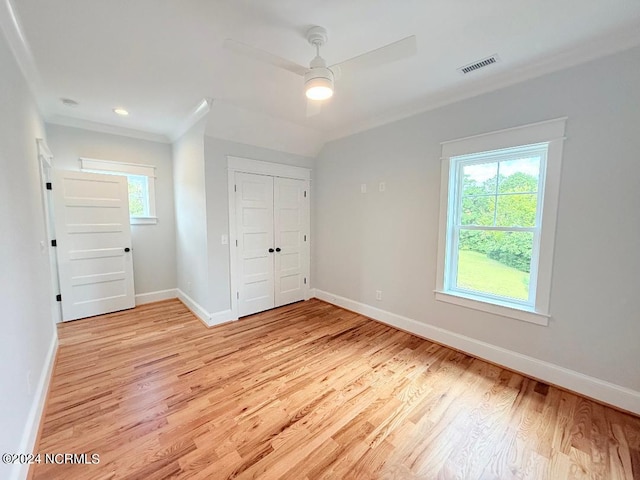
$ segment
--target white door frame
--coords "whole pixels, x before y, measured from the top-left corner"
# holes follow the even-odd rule
[[[53,209],[52,206],[51,190],[47,190],[46,184],[52,181],[51,178],[53,155],[43,138],[36,138],[38,156],[39,170],[41,181],[41,191],[47,241],[47,253],[49,260],[50,272],[50,297],[52,317],[56,324],[62,321],[61,303],[56,300],[56,295],[60,293],[59,288],[59,276],[57,260],[57,255],[51,241],[55,239],[55,229],[52,216]]]
[[[238,264],[236,246],[237,239],[235,190],[234,189],[236,172],[248,173],[304,180],[309,182],[309,191],[311,188],[311,170],[307,168],[263,161],[231,156],[227,156],[228,170],[228,202],[229,210],[228,214],[229,234],[230,283],[231,309],[233,319],[238,319],[238,301],[237,297],[238,287]],[[308,280],[305,289],[305,301],[310,298],[310,245],[311,239],[310,224],[311,208],[306,218],[307,228],[309,242],[307,243],[309,251],[307,257],[309,261],[308,271],[306,276]],[[307,197],[311,197],[311,190]]]

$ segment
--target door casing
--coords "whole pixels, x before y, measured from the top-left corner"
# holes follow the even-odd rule
[[[38,157],[39,169],[41,180],[42,205],[44,214],[45,226],[45,230],[47,237],[46,243],[47,255],[49,260],[50,286],[50,297],[52,316],[54,323],[60,323],[62,319],[61,303],[56,300],[56,296],[60,293],[56,247],[53,246],[52,241],[56,239],[55,232],[55,220],[53,216],[53,204],[52,191],[47,189],[47,184],[52,182],[52,167],[53,155],[43,138],[36,139],[38,151]]]

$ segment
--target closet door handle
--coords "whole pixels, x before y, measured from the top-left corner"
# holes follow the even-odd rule
[[[281,251],[281,247],[280,249],[279,247],[275,249],[276,252],[280,252]]]
[[[274,249],[273,248],[269,248],[268,251],[269,253],[273,253],[274,251]]]

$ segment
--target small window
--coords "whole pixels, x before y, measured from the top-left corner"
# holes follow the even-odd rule
[[[81,158],[81,167],[83,171],[106,174],[122,175],[127,177],[128,182],[129,202],[129,207],[131,224],[153,224],[157,223],[157,218],[155,212],[155,167],[147,165],[134,164],[86,158]]]
[[[560,170],[561,150],[565,119],[454,141],[443,145],[443,187],[442,206],[447,210],[441,212],[441,234],[436,299],[546,325],[548,321],[548,301],[550,293],[551,267]],[[537,142],[529,144],[520,143],[529,139]],[[505,147],[488,150],[492,146]]]
[[[130,215],[133,217],[150,217],[148,178],[149,177],[137,175],[127,175],[128,181],[129,205]]]

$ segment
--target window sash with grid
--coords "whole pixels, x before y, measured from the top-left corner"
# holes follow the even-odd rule
[[[514,148],[507,152],[487,152],[450,158],[455,165],[455,175],[451,186],[455,193],[453,206],[449,210],[450,214],[449,223],[450,227],[447,260],[449,267],[445,269],[445,284],[448,291],[463,293],[470,296],[532,307],[535,303],[540,240],[540,228],[542,216],[542,206],[546,163],[547,143]],[[459,241],[461,230],[478,231],[527,232],[532,233],[533,238],[528,295],[528,299],[524,301],[517,299],[469,289],[457,286]],[[492,193],[468,195],[465,197],[495,197],[493,225],[462,225],[462,211],[464,174],[463,170],[465,166],[473,165],[490,164],[498,163],[496,178],[496,191]],[[499,186],[500,174],[499,167],[501,163],[522,158],[523,153],[539,157],[539,170],[537,192],[513,192],[503,193],[499,192]],[[537,194],[534,226],[529,227],[513,226],[496,226],[498,207],[498,196],[515,195],[526,195]]]

